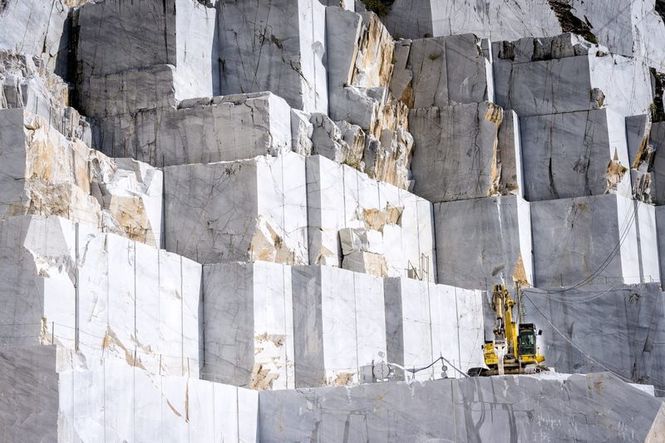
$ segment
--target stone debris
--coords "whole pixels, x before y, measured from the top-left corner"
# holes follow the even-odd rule
[[[664,371],[662,280],[665,276],[665,50],[665,10],[661,0],[500,0],[488,2],[413,0],[161,0],[0,0],[0,305],[0,441],[344,441],[349,440],[662,441],[665,434]],[[487,294],[498,283],[516,294],[519,321],[536,324],[536,344],[552,370],[538,375],[467,378],[467,371],[484,366],[483,344],[492,339],[495,320]]]
[[[155,246],[161,246],[162,210],[162,172],[132,159],[111,159],[97,151],[89,149],[80,139],[68,140],[41,117],[19,108],[0,110],[0,153],[3,158],[1,167],[2,201],[0,205],[0,217],[4,218],[28,214],[64,217],[73,221],[92,224],[107,232],[119,233],[132,239]]]

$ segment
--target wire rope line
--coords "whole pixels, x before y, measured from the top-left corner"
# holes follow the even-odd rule
[[[557,289],[553,289],[547,290],[551,293],[563,293],[588,285],[607,268],[618,253],[623,245],[636,219],[636,214],[637,210],[634,204],[633,206],[632,213],[628,216],[622,232],[620,232],[619,240],[617,243],[608,255],[592,273],[574,285]]]
[[[531,300],[527,294],[525,294],[525,298],[530,302],[537,312],[541,315],[554,331],[575,349],[591,362],[617,377],[623,381],[632,384],[636,382],[618,373],[590,355],[573,342],[571,338],[570,338],[554,325],[547,315]],[[665,390],[658,389],[654,385],[654,390],[661,392],[665,392]]]

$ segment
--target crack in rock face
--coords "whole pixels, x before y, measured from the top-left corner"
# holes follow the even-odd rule
[[[556,15],[560,23],[563,32],[569,32],[578,34],[582,36],[587,40],[595,44],[598,44],[598,39],[592,31],[593,27],[585,16],[585,22],[573,14],[573,6],[567,4],[565,0],[548,0],[551,8]]]

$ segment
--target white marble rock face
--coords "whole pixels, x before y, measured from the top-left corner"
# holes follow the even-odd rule
[[[62,216],[76,222],[91,223],[108,232],[114,232],[154,246],[161,246],[162,204],[162,172],[130,159],[113,160],[94,150],[90,149],[79,139],[68,140],[40,117],[19,108],[0,110],[0,153],[3,159],[0,165],[1,200],[0,207],[0,218],[26,214]]]
[[[95,141],[102,151],[112,156],[130,156],[156,166],[165,166],[239,160],[251,158],[260,155],[279,155],[292,150],[292,133],[291,110],[283,99],[268,92],[195,99],[181,101],[177,107],[167,107],[120,114],[101,119],[95,129]]]
[[[496,103],[502,107],[515,110],[520,117],[568,112],[591,110],[607,107],[624,116],[636,115],[647,112],[653,100],[650,84],[650,75],[646,66],[638,60],[608,53],[606,49],[596,46],[589,47],[575,42],[563,43],[562,39],[555,40],[562,48],[548,54],[545,46],[545,54],[533,53],[533,49],[527,52],[532,58],[511,60],[515,57],[514,46],[533,46],[535,39],[513,42],[508,53],[497,48],[501,48],[502,43],[494,43],[494,74]]]
[[[317,0],[280,0],[269,2],[254,0],[239,2],[231,0],[220,0],[218,7],[219,72],[222,95],[264,91],[270,91],[283,98],[294,108],[308,112],[328,112],[327,81],[325,65],[326,50],[325,35],[325,7]]]
[[[293,298],[293,317],[295,334],[295,388],[325,386],[342,386],[360,383],[361,374],[366,373],[368,368],[385,360],[386,352],[386,325],[383,308],[384,304],[383,279],[327,266],[294,266],[292,270]]]
[[[425,108],[411,110],[409,117],[410,126],[414,136],[417,153],[412,162],[411,167],[415,183],[413,193],[432,202],[441,202],[493,196],[519,190],[516,162],[519,156],[518,145],[506,146],[506,156],[499,148],[499,129],[503,121],[504,109],[492,103],[486,102],[478,104],[459,104],[450,106]]]
[[[109,74],[116,74],[132,70],[151,68],[156,65],[173,65],[175,69],[171,86],[175,91],[175,98],[182,99],[213,95],[219,83],[218,71],[214,63],[216,48],[216,9],[195,0],[168,0],[164,2],[156,0],[127,3],[121,0],[106,0],[99,3],[90,3],[81,8],[78,19],[79,35],[76,55],[81,71],[79,82],[83,95],[99,93],[92,90]]]
[[[590,373],[609,370],[627,379],[638,380],[645,385],[652,385],[658,390],[663,389],[665,381],[662,376],[665,365],[664,357],[650,343],[661,343],[665,337],[662,296],[660,284],[628,285],[614,283],[600,288],[580,287],[561,292],[530,288],[525,290],[525,308],[529,315],[530,321],[534,321],[542,331],[542,351],[546,357],[548,366],[556,367],[558,372]],[[579,358],[583,352],[592,358]],[[562,331],[565,337],[554,329]]]
[[[155,374],[198,375],[199,345],[198,325],[201,266],[187,259],[111,234],[99,233],[93,226],[77,225],[58,217],[24,217],[11,217],[1,225],[2,238],[0,257],[4,271],[0,294],[7,309],[2,311],[0,341],[5,345],[18,346],[56,344],[68,349],[78,348],[82,356],[90,363],[110,358]]]
[[[397,187],[371,179],[365,174],[345,165],[340,165],[320,156],[307,157],[307,202],[309,263],[313,265],[326,265],[346,268],[358,272],[369,272],[377,276],[408,277],[422,280],[435,281],[435,267],[434,240],[431,203]],[[362,237],[371,236],[376,239],[373,243],[383,243],[383,249],[350,247],[346,252],[342,249],[345,240],[339,236],[350,232],[344,230],[353,230]]]
[[[167,250],[180,254],[204,264],[238,261],[264,261],[288,264],[308,264],[307,225],[307,196],[305,174],[305,158],[295,153],[288,153],[278,157],[262,156],[239,161],[164,167],[165,181],[165,246]]]
[[[413,108],[428,108],[434,106],[440,107],[465,103],[479,103],[485,101],[494,101],[493,80],[491,61],[483,52],[480,39],[471,33],[453,36],[399,41],[395,50],[396,58],[395,67],[390,86],[392,93]]]
[[[655,0],[621,0],[609,4],[602,0],[581,0],[559,1],[533,0],[493,1],[481,7],[465,0],[453,0],[445,2],[434,0],[395,0],[384,20],[392,35],[399,38],[416,38],[445,36],[457,34],[472,33],[482,38],[490,38],[494,41],[515,39],[525,37],[551,37],[566,32],[576,32],[586,35],[607,47],[612,53],[643,58],[649,65],[662,67],[664,62],[662,45],[655,44],[665,36],[662,13],[655,11]]]
[[[453,378],[463,377],[470,368],[482,366],[483,361],[481,347],[484,342],[484,335],[482,319],[482,297],[480,291],[467,290],[408,279],[389,278],[384,280],[384,288],[388,362],[395,363],[407,369],[425,368],[440,357],[446,358],[447,362],[438,363],[427,370],[418,371],[415,375],[396,369],[397,380],[432,380],[444,377]],[[442,365],[447,366],[444,372]]]
[[[655,281],[659,281],[658,269],[659,261],[656,247],[655,208],[619,195],[600,195],[594,196],[536,202],[531,203],[535,286],[541,288],[567,287],[581,284],[599,287],[605,285],[628,284]]]
[[[203,379],[245,387],[256,390],[294,389],[294,332],[293,315],[291,268],[285,265],[261,262],[251,263],[235,263],[208,265],[204,266],[204,288],[203,295],[204,305],[203,334],[205,338],[203,367],[201,371]]]
[[[107,360],[100,364],[82,364],[69,361],[62,351],[50,346],[6,348],[0,353],[0,388],[9,395],[1,397],[0,437],[4,441],[55,441],[59,442],[96,441],[102,436],[111,441],[155,441],[166,437],[170,441],[228,441],[251,442],[257,441],[258,409],[258,393],[247,389],[180,376],[157,376],[119,361]]]
[[[627,442],[636,441],[658,441],[662,437],[664,410],[661,400],[626,383],[607,372],[587,375],[519,376],[484,377],[409,383],[377,383],[348,388],[344,387],[265,392],[260,395],[259,409],[261,441],[270,442],[296,441],[342,441],[346,435],[382,441],[419,441],[427,429],[427,438],[442,441],[563,441],[576,439]]]
[[[493,284],[502,283],[512,288],[515,280],[533,285],[533,269],[530,203],[517,196],[500,196],[434,204],[434,214],[436,230],[436,246],[438,282],[444,284],[462,288],[490,290]]]
[[[612,111],[611,107],[606,109],[524,117],[520,121],[525,197],[530,201],[557,199],[614,193],[630,197],[632,193],[630,187],[630,163],[626,141],[624,117]]]

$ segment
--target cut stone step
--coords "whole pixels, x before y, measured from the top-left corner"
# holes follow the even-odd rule
[[[435,107],[411,110],[409,117],[410,126],[414,135],[416,151],[411,166],[415,184],[412,192],[430,201],[437,202],[461,200],[513,193],[521,195],[520,145],[518,120],[515,114],[489,102],[477,104],[461,104],[439,108]]]
[[[0,110],[0,196],[0,218],[26,214],[62,216],[76,222],[90,223],[105,231],[117,233],[154,246],[161,246],[162,204],[162,172],[132,159],[113,160],[88,147],[78,139],[68,140],[40,117],[19,108]]]
[[[175,96],[178,100],[196,97],[212,96],[219,87],[219,76],[217,66],[216,9],[196,0],[148,0],[127,3],[123,0],[106,0],[102,2],[88,4],[80,9],[78,19],[79,34],[76,55],[81,72],[78,86],[83,97],[89,94],[99,94],[95,90],[108,74],[117,74],[127,71],[167,64],[175,67],[169,86],[175,90]]]
[[[607,286],[596,288],[581,287],[562,291],[554,290],[550,291],[530,288],[524,290],[524,308],[528,315],[528,320],[534,322],[542,331],[542,352],[546,358],[545,364],[562,372],[590,373],[610,370],[623,378],[653,385],[659,390],[665,389],[665,358],[662,352],[656,350],[665,340],[665,313],[662,294],[659,283],[629,286],[610,281]]]
[[[0,389],[4,394],[0,400],[0,435],[4,441],[98,441],[101,435],[112,441],[157,441],[167,436],[174,441],[234,441],[257,442],[258,410],[258,393],[250,390],[181,376],[155,376],[139,368],[134,368],[123,362],[111,360],[80,362],[79,357],[54,346],[4,348],[0,350]]]
[[[91,362],[111,358],[156,374],[198,375],[199,343],[199,300],[201,287],[201,265],[178,256],[111,234],[99,233],[94,227],[81,224],[77,225],[58,217],[21,216],[11,218],[0,223],[0,298],[4,307],[0,315],[0,342],[6,346],[26,346],[38,344],[57,344],[68,349],[78,348],[85,359]]]
[[[609,108],[599,110],[562,113],[521,118],[520,122],[525,195],[526,200],[534,201],[588,196],[615,193],[628,197],[632,194],[630,187],[630,163],[627,146],[624,118]]]
[[[528,46],[529,42],[533,43],[535,39],[526,39],[526,45],[521,41],[511,42],[497,42],[493,43],[495,92],[497,104],[506,108],[515,110],[520,117],[580,111],[587,111],[608,107],[623,116],[629,116],[648,112],[653,100],[650,72],[644,64],[631,58],[608,54],[605,50],[596,46],[586,47],[571,43],[570,49],[554,51],[545,56],[537,52],[528,52],[524,55],[516,52],[515,47]],[[522,61],[519,57],[524,57],[528,61]]]
[[[384,280],[384,288],[387,343],[387,358],[390,363],[396,363],[407,369],[417,369],[426,367],[441,357],[446,360],[413,375],[395,367],[396,376],[393,380],[429,380],[443,378],[461,378],[470,368],[483,366],[482,346],[485,340],[482,316],[482,295],[480,291],[468,290],[409,279],[388,278]],[[448,368],[445,372],[441,369],[444,365]]]
[[[305,158],[295,153],[290,153],[277,157],[261,156],[248,160],[164,167],[165,181],[165,248],[204,264],[237,261],[267,261],[288,264],[308,264],[307,227],[307,199],[305,165]]]
[[[473,34],[401,41],[396,44],[395,55],[395,67],[390,86],[392,93],[412,108],[442,107],[466,103],[479,103],[485,101],[494,101],[494,84],[491,61],[482,50],[490,45],[488,41],[482,41]]]
[[[292,133],[291,110],[284,100],[267,92],[187,100],[179,103],[177,108],[148,109],[137,113],[125,113],[99,120],[94,128],[95,143],[103,152],[115,157],[132,157],[156,166],[165,166],[239,160],[267,154],[276,155],[290,151],[292,147]]]
[[[436,230],[436,250],[438,283],[464,288],[491,290],[493,284],[504,284],[513,289],[516,281],[520,282],[521,286],[533,284],[532,245],[530,210],[530,203],[517,196],[502,196],[434,204],[434,214]]]
[[[340,165],[320,156],[307,157],[307,187],[309,263],[343,267],[358,272],[367,272],[380,276],[407,277],[435,282],[435,260],[433,242],[432,206],[430,202],[389,184],[377,181],[345,165]],[[379,234],[384,250],[382,254],[351,247],[346,255],[340,248],[340,237],[345,229],[353,229],[362,235],[371,232]],[[352,253],[362,253],[352,258],[348,258]],[[362,256],[363,252],[375,254]]]
[[[577,286],[601,286],[659,281],[659,265],[655,211],[655,207],[617,195],[600,195],[585,197],[535,202],[531,203],[532,230],[535,277],[534,286],[541,288],[551,288]]]
[[[265,91],[270,91],[283,98],[294,108],[308,112],[327,112],[328,106],[327,79],[325,64],[326,51],[325,32],[325,7],[317,0],[297,0],[249,1],[220,0],[218,7],[219,66],[221,95]]]

